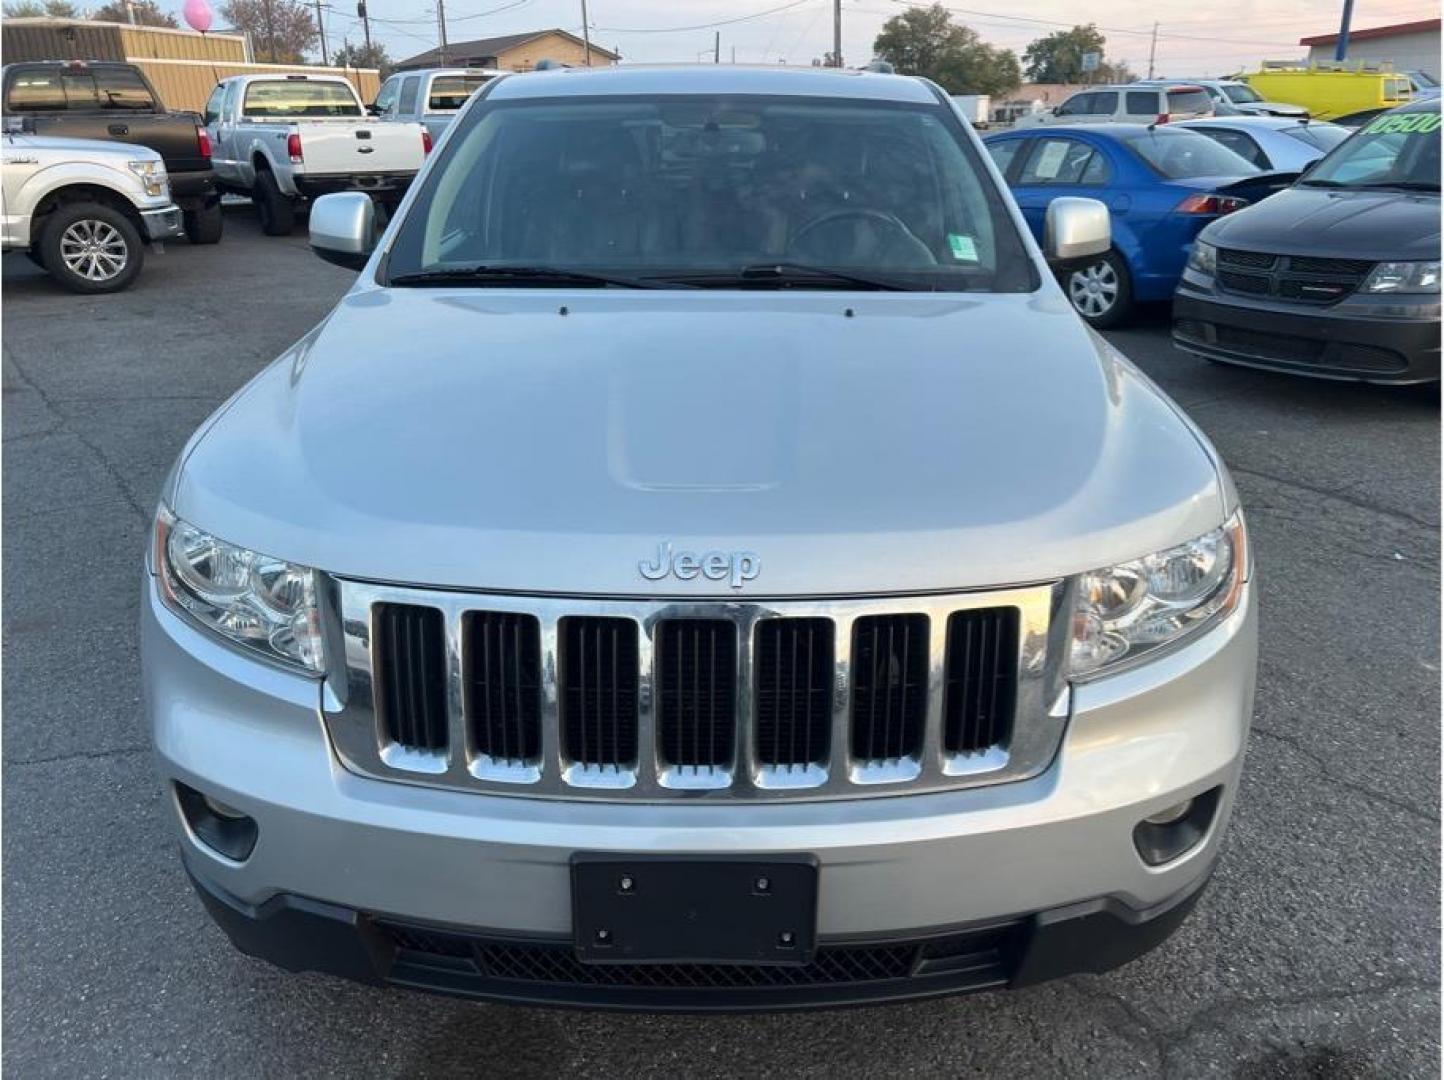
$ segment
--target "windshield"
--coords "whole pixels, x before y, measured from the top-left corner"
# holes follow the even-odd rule
[[[1143,130],[1124,137],[1123,142],[1148,164],[1167,179],[1185,179],[1209,176],[1236,176],[1253,175],[1261,171],[1258,166],[1205,135],[1181,129],[1155,128]]]
[[[251,83],[247,88],[242,111],[246,116],[290,118],[359,116],[363,112],[349,84],[288,79]]]
[[[461,123],[400,227],[386,270],[389,279],[477,267],[541,267],[655,282],[677,277],[696,287],[735,285],[744,270],[784,265],[886,279],[888,287],[922,290],[1031,291],[1038,287],[1034,267],[998,193],[950,106],[828,98],[688,95],[664,98],[601,97],[480,103]]]
[[[1247,84],[1224,84],[1223,89],[1228,98],[1235,103],[1256,103],[1265,100]]]
[[[1358,186],[1381,187],[1398,186],[1438,191],[1440,184],[1440,138],[1441,116],[1437,111],[1392,112],[1376,118],[1316,164],[1299,182],[1312,186]]]
[[[433,78],[428,99],[428,111],[437,112],[448,111],[453,112],[459,110],[474,91],[494,77],[486,75],[450,75]]]

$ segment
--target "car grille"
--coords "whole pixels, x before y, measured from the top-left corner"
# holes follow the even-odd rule
[[[1225,291],[1246,295],[1267,296],[1293,303],[1323,305],[1336,302],[1356,291],[1373,268],[1374,262],[1366,260],[1282,255],[1233,249],[1218,249],[1216,283]]]
[[[1023,778],[1041,771],[1054,755],[1066,715],[1061,584],[939,596],[774,602],[554,599],[428,591],[341,581],[338,588],[345,668],[334,673],[338,706],[325,712],[333,742],[344,764],[363,775],[500,794],[603,799],[839,797],[934,789]]]

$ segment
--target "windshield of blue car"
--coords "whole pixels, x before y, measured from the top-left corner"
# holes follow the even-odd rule
[[[1282,129],[1285,134],[1314,148],[1326,151],[1330,150],[1347,139],[1353,133],[1348,129],[1332,123],[1310,123]]]
[[[1038,286],[1036,271],[1003,200],[952,108],[945,104],[792,96],[682,96],[483,100],[458,123],[401,225],[386,265],[387,279],[413,283],[468,269],[536,268],[690,287],[731,287],[744,275],[755,288],[758,269],[787,268],[769,279],[793,287],[840,287],[840,279],[799,281],[806,269],[871,278],[891,288],[922,291],[1030,292]],[[518,284],[546,284],[533,274],[512,276]]]
[[[1258,166],[1210,138],[1197,132],[1160,126],[1136,131],[1121,137],[1129,148],[1166,179],[1188,179],[1200,177],[1253,175],[1262,171]]]
[[[1416,190],[1440,190],[1441,113],[1430,109],[1410,112],[1390,112],[1374,119],[1313,166],[1299,182],[1306,186],[1343,187],[1397,187]]]
[[[1224,92],[1233,103],[1256,103],[1265,100],[1247,84],[1225,84],[1223,88]]]

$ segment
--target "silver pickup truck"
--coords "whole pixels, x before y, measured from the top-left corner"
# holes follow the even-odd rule
[[[276,75],[236,76],[219,81],[206,104],[204,119],[213,145],[213,164],[221,190],[252,197],[267,235],[288,235],[293,228],[296,209],[301,201],[330,192],[362,190],[389,208],[397,204],[431,149],[431,137],[420,124],[380,124],[369,118],[352,84],[340,76]]]
[[[437,141],[472,94],[487,82],[504,73],[498,69],[482,68],[438,68],[395,73],[381,86],[370,111],[379,118],[391,122],[416,122],[425,126],[433,140]]]
[[[873,72],[701,66],[553,70],[495,79],[472,97],[378,241],[372,201],[352,193],[323,196],[311,210],[312,248],[360,274],[333,311],[201,426],[163,484],[141,600],[146,697],[159,771],[183,860],[208,908],[240,948],[284,967],[485,998],[640,1009],[769,1009],[907,998],[1027,983],[1121,964],[1163,940],[1199,899],[1220,852],[1248,744],[1257,654],[1257,589],[1239,497],[1217,452],[1171,400],[1077,316],[1052,273],[1109,248],[1109,211],[1094,199],[1055,199],[1041,252],[979,140],[935,83]]]

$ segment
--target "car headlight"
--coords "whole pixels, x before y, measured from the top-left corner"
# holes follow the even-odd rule
[[[128,161],[128,167],[140,180],[147,196],[164,196],[168,190],[168,178],[163,162],[151,160]]]
[[[1238,511],[1225,525],[1188,542],[1145,557],[1078,576],[1069,667],[1073,676],[1088,676],[1174,644],[1219,621],[1237,606],[1247,574],[1248,547],[1242,514]]]
[[[317,574],[315,570],[230,544],[173,516],[163,505],[157,513],[153,559],[163,598],[167,606],[233,642],[285,664],[317,673],[324,669],[323,636],[317,602]]]
[[[1382,262],[1376,265],[1362,286],[1361,291],[1365,293],[1387,293],[1440,294],[1441,262],[1436,260],[1415,262]]]
[[[1217,247],[1201,240],[1196,240],[1190,252],[1187,264],[1189,269],[1211,276],[1216,273],[1216,263]]]

